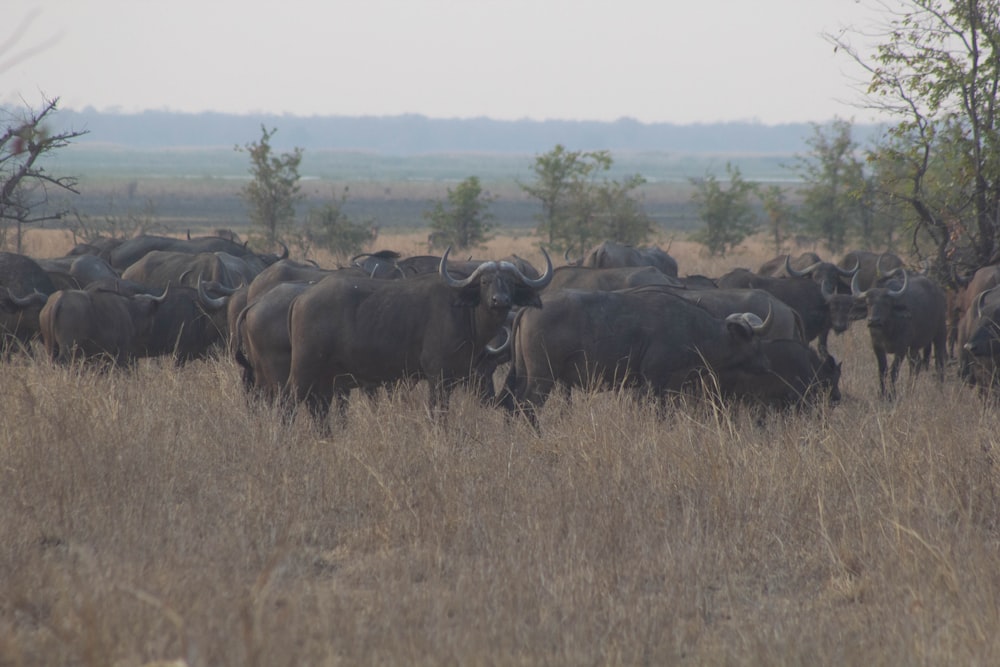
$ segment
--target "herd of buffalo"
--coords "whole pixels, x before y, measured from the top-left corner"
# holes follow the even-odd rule
[[[347,267],[329,269],[288,259],[288,254],[259,254],[232,237],[219,235],[183,239],[155,236],[103,240],[75,247],[65,258],[37,259],[14,253],[0,253],[0,327],[6,356],[27,351],[39,337],[51,360],[127,366],[146,356],[171,356],[179,364],[223,351],[240,365],[246,392],[291,408],[301,404],[322,421],[335,405],[341,414],[352,388],[372,392],[385,385],[428,380],[430,414],[444,413],[452,389],[469,385],[484,401],[524,415],[537,426],[535,412],[556,387],[627,387],[665,400],[711,383],[721,395],[772,407],[799,407],[816,401],[839,401],[840,366],[827,350],[829,332],[843,333],[854,320],[866,320],[877,364],[880,393],[891,399],[904,357],[914,373],[929,365],[932,349],[937,377],[943,378],[946,358],[958,352],[960,377],[987,390],[994,385],[994,358],[1000,348],[1000,267],[985,267],[948,293],[926,275],[907,269],[896,255],[854,251],[832,264],[809,252],[795,258],[783,254],[754,271],[739,268],[717,278],[679,275],[677,262],[663,250],[602,243],[585,256],[555,269],[545,250],[542,271],[519,257],[482,261],[430,256],[402,257],[390,250],[354,257]],[[500,389],[494,388],[493,372],[505,362],[510,368]]]

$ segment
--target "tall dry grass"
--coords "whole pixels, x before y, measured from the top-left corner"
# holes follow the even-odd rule
[[[740,409],[704,401],[659,418],[652,406],[627,395],[575,393],[570,401],[556,396],[540,412],[541,434],[458,393],[446,421],[436,425],[425,416],[425,387],[352,398],[346,425],[326,435],[302,415],[286,426],[268,406],[246,404],[235,366],[224,358],[177,368],[147,360],[132,372],[98,374],[21,357],[0,366],[0,533],[0,665],[138,665],[161,658],[193,665],[474,664],[996,664],[1000,657],[1000,517],[996,411],[952,378],[940,387],[929,374],[903,383],[896,403],[880,402],[867,334],[858,324],[831,347],[844,362],[843,405],[811,414],[779,414],[760,420]],[[717,273],[706,258],[681,256],[682,272]],[[491,252],[532,252],[531,244],[497,242]]]

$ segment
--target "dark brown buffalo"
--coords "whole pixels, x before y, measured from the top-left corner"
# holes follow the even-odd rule
[[[7,252],[0,252],[0,287],[9,290],[0,309],[0,350],[6,353],[18,347],[24,348],[39,335],[39,315],[44,299],[34,295],[47,296],[55,292],[56,288],[47,272],[34,260],[24,255]]]
[[[844,269],[833,263],[822,261],[818,261],[800,268],[793,266],[786,255],[784,271],[787,277],[811,279],[820,285],[826,293],[850,294],[850,281],[860,269],[860,265],[850,269]]]
[[[257,272],[274,262],[288,257],[288,248],[283,246],[283,255],[268,253],[258,254],[243,245],[218,236],[205,236],[188,239],[148,235],[143,235],[124,241],[101,254],[114,268],[123,271],[152,251],[165,251],[192,254],[222,252],[239,257],[252,264]]]
[[[156,310],[168,295],[169,290],[159,297],[147,295],[129,295],[98,289],[59,291],[50,296],[39,316],[42,337],[48,354],[54,361],[66,363],[74,359],[103,360],[119,366],[129,366],[142,354],[151,331]]]
[[[311,264],[302,263],[292,260],[286,259],[274,263],[257,275],[249,285],[247,296],[247,301],[252,302],[259,296],[277,285],[286,282],[316,282],[332,273],[332,270],[323,269]],[[365,275],[360,273],[354,275]]]
[[[581,262],[581,266],[596,268],[604,268],[650,266],[655,267],[667,275],[676,278],[678,274],[678,266],[676,260],[666,252],[655,246],[639,248],[609,241],[604,241],[590,250]]]
[[[757,275],[776,277],[788,277],[792,275],[787,272],[786,266],[789,262],[794,269],[802,269],[822,261],[820,257],[814,252],[805,252],[792,260],[790,254],[781,254],[762,264],[757,271]]]
[[[806,343],[818,338],[818,347],[820,355],[826,357],[828,353],[827,344],[829,333],[833,326],[830,316],[828,301],[821,286],[811,279],[803,278],[775,278],[758,275],[746,269],[736,269],[723,276],[717,281],[720,288],[762,289],[770,293],[797,311],[801,319]]]
[[[962,319],[960,326],[963,331],[963,342],[959,352],[959,376],[970,384],[979,386],[985,391],[993,392],[1000,382],[997,372],[1000,361],[1000,286],[995,286],[980,293]]]
[[[420,255],[403,258],[397,251],[383,250],[375,253],[365,253],[352,258],[350,267],[362,271],[369,277],[387,279],[405,279],[413,276],[437,272],[441,257],[432,255]],[[500,260],[513,265],[525,276],[535,280],[540,275],[537,269],[524,259],[516,255],[511,255]],[[474,269],[487,260],[475,259],[470,258],[464,262],[451,260],[449,269],[456,273],[471,273]]]
[[[613,388],[620,387],[639,388],[661,398],[680,391],[707,370],[717,373],[741,367],[752,373],[764,372],[768,368],[759,348],[759,336],[765,334],[772,321],[761,322],[755,314],[739,313],[720,318],[688,300],[678,296],[669,288],[649,286],[609,292],[566,290],[546,294],[544,309],[524,309],[515,320],[512,353],[513,357],[501,401],[506,410],[521,412],[537,425],[535,414],[557,384],[567,387]]]
[[[195,359],[208,358],[216,348],[224,344],[228,337],[228,324],[226,318],[226,307],[233,289],[210,282],[202,282],[197,288],[170,285],[166,297],[155,312],[151,329],[139,348],[139,356],[169,356],[180,366]]]
[[[314,285],[293,300],[288,317],[292,356],[288,387],[291,396],[307,405],[315,417],[324,419],[334,398],[343,412],[348,392],[355,387],[368,388],[398,381],[427,379],[430,384],[429,406],[433,416],[444,411],[454,385],[469,381],[475,372],[475,363],[489,341],[500,332],[512,307],[542,305],[537,293],[552,279],[551,261],[546,253],[546,273],[537,280],[528,279],[508,262],[485,262],[465,279],[456,279],[448,272],[448,251],[439,263],[439,275],[424,275],[402,280],[384,280],[330,275]]]
[[[720,373],[720,385],[725,387],[728,393],[751,404],[768,408],[800,408],[824,402],[835,404],[841,400],[839,385],[842,365],[831,356],[821,358],[818,353],[800,340],[766,340],[761,341],[761,351],[768,360],[769,370],[763,374],[752,374],[741,371]]]
[[[55,275],[64,280],[63,276],[67,276],[81,289],[92,283],[100,280],[117,278],[119,274],[100,256],[83,254],[85,255],[71,255],[57,258],[37,259],[36,262],[51,276]]]
[[[838,263],[839,267],[846,270],[857,270],[857,284],[859,289],[863,291],[873,286],[878,279],[904,266],[903,260],[893,253],[877,253],[860,250],[847,252]]]
[[[965,280],[958,280],[959,288],[949,295],[948,320],[949,329],[948,338],[949,354],[953,354],[957,347],[961,366],[963,359],[962,348],[969,339],[974,322],[978,320],[978,315],[972,312],[972,307],[981,294],[1000,284],[1000,266],[995,265],[980,268],[969,278]]]
[[[241,311],[236,320],[233,331],[234,341],[238,341],[234,348],[234,357],[241,368],[244,387],[249,394],[258,395],[270,401],[277,401],[283,398],[291,366],[292,348],[288,325],[288,314],[292,301],[312,286],[312,282],[296,281],[281,283],[261,294]]]
[[[648,285],[664,285],[683,288],[682,282],[665,274],[656,268],[648,266],[632,267],[600,268],[573,266],[562,266],[555,269],[552,281],[546,290],[553,291],[561,289],[575,289],[608,291]]]
[[[763,320],[770,318],[771,323],[765,339],[792,339],[805,342],[801,319],[795,310],[773,295],[763,290],[749,289],[714,289],[712,290],[676,290],[676,294],[704,308],[717,317],[723,318],[732,313],[750,312],[756,315]]]
[[[249,284],[255,275],[246,263],[234,256],[213,252],[192,254],[180,252],[155,250],[148,253],[123,271],[122,278],[143,284],[153,288],[163,289],[169,284],[196,287],[199,280],[213,281],[225,286],[235,288],[243,284]]]
[[[911,374],[915,376],[923,366],[928,366],[932,345],[938,378],[943,381],[946,340],[945,294],[939,286],[923,275],[911,275],[901,267],[866,291],[858,287],[859,279],[857,274],[852,283],[852,291],[858,301],[865,304],[869,331],[878,366],[880,393],[883,397],[893,397],[900,366],[904,357],[910,361]],[[890,386],[886,387],[887,353],[894,356],[889,376]],[[902,279],[894,277],[901,272]]]

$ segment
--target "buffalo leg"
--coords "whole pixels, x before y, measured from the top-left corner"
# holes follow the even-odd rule
[[[885,351],[879,348],[875,348],[875,354],[877,363],[880,387],[880,396],[884,398],[887,396],[885,380],[886,382],[887,368],[887,359]]]

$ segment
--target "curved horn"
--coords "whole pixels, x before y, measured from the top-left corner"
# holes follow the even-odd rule
[[[189,274],[193,273],[193,269],[187,269],[179,276],[178,281],[179,284],[184,285],[185,283],[185,279]],[[201,279],[201,275],[199,275],[199,282]]]
[[[835,295],[835,290],[831,290],[829,287],[829,281],[824,279],[821,283],[821,292],[823,297],[825,301],[829,301]]]
[[[4,287],[8,300],[15,305],[22,309],[37,305],[42,306],[48,301],[48,295],[41,292],[36,289],[30,294],[23,297],[17,297],[8,287]]]
[[[785,255],[785,269],[787,274],[792,277],[801,278],[806,278],[822,264],[822,262],[815,263],[800,271],[792,268],[790,260],[790,255]]]
[[[277,240],[278,244],[283,248],[283,253],[279,256],[279,260],[283,260],[288,259],[289,255],[289,249],[287,245],[282,242],[283,241]]]
[[[852,295],[856,298],[861,299],[865,298],[867,294],[870,290],[866,290],[862,292],[859,287],[858,280],[858,274],[856,273],[852,276],[851,285],[851,291]]]
[[[199,301],[206,309],[213,310],[217,310],[225,306],[228,300],[229,296],[223,296],[214,298],[209,296],[206,292],[204,287],[205,283],[200,274],[197,288]]]
[[[447,259],[451,249],[449,245],[439,263],[439,273],[449,286],[458,289],[466,287],[476,281],[483,272],[488,269],[495,269],[497,265],[494,261],[485,262],[477,267],[466,279],[457,279],[451,276],[447,270]]]
[[[502,330],[505,334],[505,339],[503,343],[497,347],[494,347],[487,344],[485,348],[486,352],[492,355],[497,355],[507,350],[510,346],[512,338],[512,332],[509,326],[505,324],[502,328]]]
[[[546,262],[546,269],[542,276],[537,279],[531,279],[525,276],[514,264],[504,261],[500,262],[501,268],[507,269],[513,272],[522,283],[533,289],[540,290],[547,286],[552,280],[554,273],[552,262],[550,257],[543,247],[541,250]]]
[[[887,294],[891,297],[896,298],[900,297],[906,290],[908,286],[908,272],[904,269],[900,268],[899,270],[901,270],[903,275],[903,283],[901,287],[897,290],[888,290]],[[895,275],[896,271],[895,269],[890,275]]]
[[[750,321],[748,317],[745,318],[750,326],[754,333],[761,337],[765,336],[767,334],[774,322],[773,310],[770,304],[767,315],[763,322],[760,322],[759,318],[760,317],[752,313],[746,313],[745,316],[752,316],[757,323]]]
[[[988,294],[996,290],[1000,289],[1000,285],[997,285],[981,292],[977,295],[974,304],[975,319],[979,319],[982,314],[982,307],[984,304]]]
[[[881,253],[878,257],[876,264],[875,276],[877,280],[887,274],[883,274],[881,268],[882,260],[886,255],[886,253]]]
[[[169,292],[170,286],[169,281],[163,292],[160,296],[155,296],[151,294],[142,294],[138,296],[159,304],[163,303],[166,299]]]

